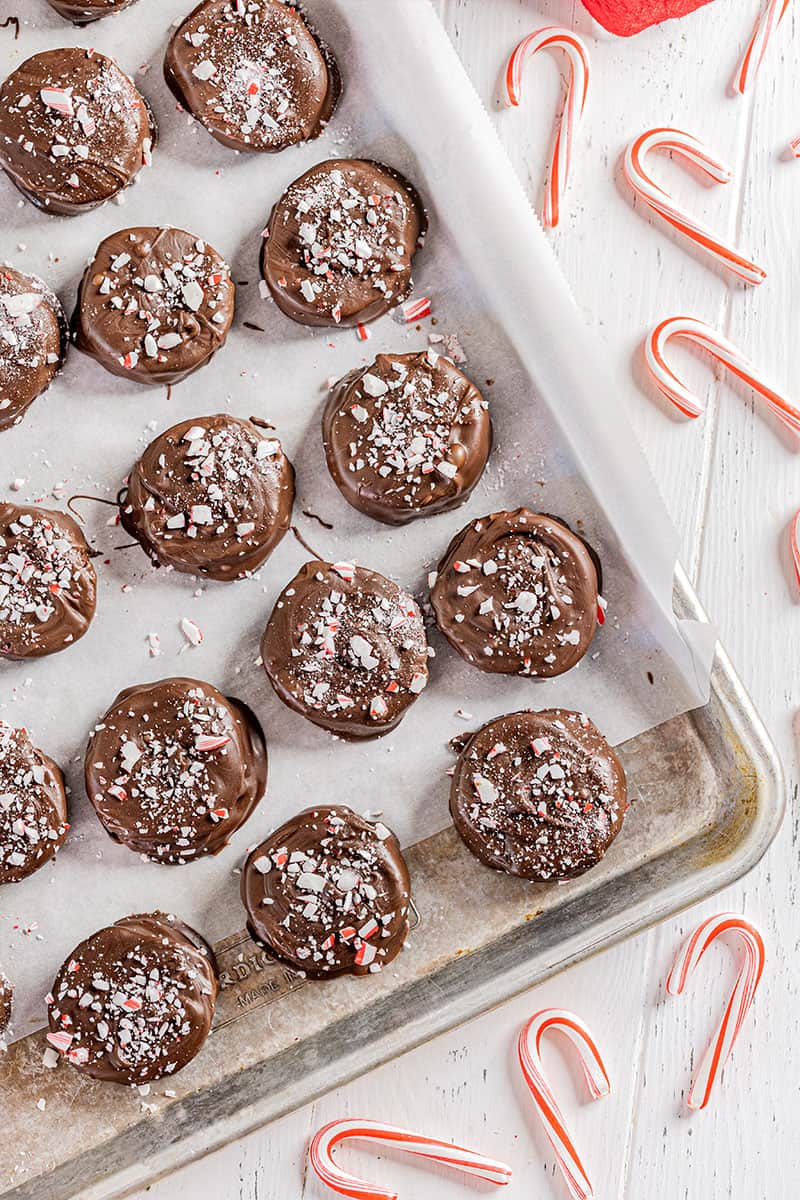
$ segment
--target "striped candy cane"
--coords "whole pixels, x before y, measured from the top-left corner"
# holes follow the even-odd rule
[[[800,588],[800,510],[793,517],[790,528],[790,548],[793,564],[798,585]]]
[[[800,159],[800,135],[791,142],[789,147],[791,152],[794,157]]]
[[[713,941],[722,935],[733,933],[737,935],[744,949],[744,959],[734,988],[726,1006],[722,1021],[703,1058],[688,1095],[687,1102],[691,1109],[698,1110],[707,1106],[717,1076],[729,1058],[762,976],[765,960],[764,942],[760,933],[752,924],[737,914],[723,913],[709,918],[701,923],[679,952],[667,980],[667,993],[676,996],[682,994],[688,979]]]
[[[321,1181],[338,1193],[361,1200],[397,1200],[397,1192],[379,1185],[369,1183],[338,1169],[331,1153],[339,1143],[351,1139],[362,1139],[385,1144],[413,1155],[456,1168],[474,1177],[501,1186],[508,1185],[512,1176],[511,1168],[500,1162],[459,1146],[370,1120],[343,1119],[328,1123],[316,1133],[311,1143],[309,1154],[310,1163]]]
[[[646,158],[649,153],[656,150],[670,151],[693,164],[710,178],[719,183],[728,183],[732,176],[730,168],[712,155],[700,141],[692,135],[673,128],[657,128],[642,133],[626,150],[623,166],[625,178],[634,192],[655,212],[681,233],[710,253],[715,259],[747,283],[760,284],[766,277],[766,272],[748,259],[737,249],[720,240],[706,225],[692,217],[652,180],[646,169]]]
[[[610,1093],[610,1082],[599,1051],[589,1030],[581,1019],[568,1011],[559,1009],[545,1009],[535,1014],[521,1030],[518,1041],[518,1055],[523,1074],[572,1196],[578,1200],[586,1200],[594,1195],[593,1188],[565,1124],[560,1108],[543,1072],[540,1053],[541,1041],[545,1032],[552,1029],[568,1037],[579,1056],[591,1098],[595,1100]]]
[[[687,417],[697,418],[705,411],[701,400],[681,382],[666,362],[665,351],[668,342],[675,337],[684,338],[709,351],[716,360],[722,363],[739,378],[751,386],[780,420],[796,433],[800,433],[800,413],[769,384],[754,365],[729,341],[704,322],[691,317],[680,316],[663,320],[652,332],[644,343],[647,367],[660,391]]]
[[[753,82],[761,66],[770,41],[788,8],[789,0],[768,0],[766,7],[760,15],[736,74],[733,84],[734,91],[742,95]]]
[[[520,42],[509,58],[505,74],[505,101],[510,106],[519,106],[521,99],[522,69],[526,60],[540,50],[547,48],[565,51],[569,64],[569,76],[565,105],[555,139],[542,219],[547,227],[556,227],[559,221],[561,196],[566,190],[570,170],[575,132],[583,114],[587,95],[590,69],[588,51],[581,38],[567,28],[550,26],[532,33]]]

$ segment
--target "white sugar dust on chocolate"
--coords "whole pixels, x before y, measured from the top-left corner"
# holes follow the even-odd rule
[[[61,967],[48,998],[49,1046],[81,1073],[102,1081],[139,1085],[173,1075],[187,1065],[201,1049],[211,1028],[219,985],[217,964],[211,947],[195,930],[169,914],[154,912],[130,916],[100,930],[79,944]]]
[[[78,641],[87,631],[94,615],[96,603],[96,575],[90,559],[90,550],[76,522],[66,514],[52,510],[0,502],[0,658],[23,659],[56,653]]]
[[[350,563],[328,563],[316,560],[306,563],[279,596],[262,637],[261,656],[270,681],[281,701],[313,723],[346,738],[371,738],[394,729],[428,683],[428,649],[421,611],[412,596],[384,575]]]
[[[466,738],[453,775],[449,805],[456,829],[471,852],[486,865],[539,883],[574,878],[598,863],[620,831],[628,804],[626,777],[618,756],[586,715],[561,709],[516,712],[493,720]]]
[[[395,835],[381,822],[372,824],[345,806],[325,806],[300,812],[250,853],[242,873],[241,890],[251,936],[283,961],[312,978],[325,978],[347,973],[362,975],[380,972],[398,954],[409,931],[410,876]]]
[[[133,181],[143,166],[149,165],[157,136],[156,124],[146,100],[114,60],[94,49],[67,47],[35,54],[14,71],[0,87],[0,165],[24,196],[43,210],[62,215],[76,215],[96,207],[117,196]]]
[[[293,182],[273,208],[264,236],[261,263],[262,275],[280,311],[303,325],[350,326],[374,320],[405,300],[412,288],[411,261],[425,234],[427,221],[422,203],[412,184],[392,168],[370,160],[334,159],[315,165]]]
[[[63,365],[68,339],[66,320],[59,300],[40,278],[20,272],[8,264],[0,264],[0,432],[19,423],[34,400],[46,391]]]
[[[120,503],[120,519],[125,529],[138,540],[154,562],[184,572],[223,581],[239,579],[256,571],[266,560],[289,528],[294,498],[294,471],[277,438],[265,433],[252,422],[223,414],[186,420],[163,432],[150,444],[130,472],[126,492]]]
[[[113,373],[142,384],[165,385],[176,384],[207,363],[224,344],[233,319],[235,286],[226,263],[215,249],[198,236],[173,227],[137,227],[118,231],[102,241],[82,278],[73,320],[75,345]]]
[[[170,39],[164,63],[165,80],[180,103],[221,143],[239,151],[274,152],[320,135],[334,111],[341,89],[336,62],[297,8],[280,0],[204,0],[183,20]]]
[[[453,538],[434,576],[430,597],[440,631],[465,660],[484,671],[544,678],[560,675],[575,666],[585,656],[595,632],[603,603],[599,596],[599,563],[586,542],[555,517],[522,509],[500,512],[476,519]]]
[[[207,682],[177,677],[129,688],[121,693],[92,733],[85,759],[86,792],[104,828],[114,840],[155,862],[182,865],[206,854],[218,854],[249,817],[266,792],[267,752],[263,732],[254,714],[242,702],[225,696]]]
[[[452,509],[465,502],[480,478],[491,450],[492,428],[486,401],[468,378],[447,358],[430,350],[405,354],[380,354],[371,365],[350,373],[333,386],[322,417],[323,437],[329,471],[346,500],[354,507],[384,523],[397,524]]]
[[[58,766],[33,744],[27,730],[15,728],[0,720],[0,884],[19,882],[51,861],[67,837],[67,802],[63,775]]]

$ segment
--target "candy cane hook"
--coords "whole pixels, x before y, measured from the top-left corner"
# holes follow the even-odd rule
[[[589,1030],[581,1019],[568,1011],[559,1009],[545,1009],[535,1014],[521,1030],[518,1041],[518,1055],[523,1074],[571,1194],[577,1200],[587,1200],[594,1195],[593,1188],[569,1133],[554,1094],[545,1077],[541,1061],[540,1048],[543,1035],[552,1028],[569,1039],[579,1056],[591,1098],[595,1100],[609,1094],[611,1085],[599,1051]]]
[[[798,587],[800,587],[800,511],[798,511],[793,518],[790,527],[790,550]]]
[[[331,1122],[320,1129],[313,1138],[309,1151],[310,1163],[321,1181],[337,1193],[360,1200],[398,1200],[395,1191],[376,1184],[371,1184],[341,1170],[335,1164],[331,1153],[338,1144],[349,1139],[364,1139],[385,1144],[413,1155],[456,1168],[472,1176],[500,1186],[508,1185],[512,1176],[511,1169],[503,1163],[459,1146],[370,1120],[342,1119]]]
[[[693,135],[671,128],[657,128],[644,132],[626,150],[623,166],[625,178],[634,192],[655,212],[681,233],[710,253],[715,259],[747,283],[760,284],[766,277],[766,272],[748,259],[736,248],[719,239],[709,227],[694,218],[675,202],[650,176],[646,168],[646,155],[655,150],[670,151],[693,164],[710,178],[719,183],[728,183],[732,176],[730,168],[716,157]]]
[[[556,227],[559,221],[561,197],[566,189],[571,166],[574,136],[583,114],[588,90],[590,64],[587,46],[575,33],[563,27],[551,26],[534,32],[521,41],[512,53],[508,61],[505,74],[505,101],[510,106],[519,106],[521,98],[522,72],[525,61],[540,50],[548,48],[562,50],[567,55],[569,70],[566,101],[555,139],[542,219],[547,227]]]
[[[666,986],[668,994],[676,996],[683,992],[687,981],[714,940],[727,933],[736,933],[743,947],[744,959],[735,986],[726,1006],[722,1021],[704,1056],[687,1098],[688,1106],[696,1111],[707,1106],[717,1076],[729,1058],[745,1018],[753,1000],[764,969],[765,952],[763,939],[756,927],[737,914],[723,913],[709,918],[701,923],[679,952],[668,977]]]
[[[769,0],[759,17],[754,30],[737,71],[733,84],[734,91],[742,95],[753,82],[761,66],[770,41],[788,8],[789,0]]]
[[[648,369],[661,392],[687,417],[697,418],[705,411],[701,400],[681,382],[666,362],[665,351],[668,342],[675,337],[684,338],[705,349],[718,361],[722,363],[738,377],[751,386],[781,421],[796,433],[800,433],[800,411],[794,407],[769,384],[755,366],[729,341],[704,322],[691,317],[679,316],[663,320],[652,332],[645,342],[645,354]]]

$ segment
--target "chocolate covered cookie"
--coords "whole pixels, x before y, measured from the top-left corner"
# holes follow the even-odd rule
[[[331,55],[324,49],[298,9],[280,0],[204,0],[190,13],[171,36],[165,59],[164,72],[167,83],[180,103],[222,144],[241,151],[279,151],[290,145],[318,137],[331,116],[341,91],[338,71]]]
[[[0,432],[18,424],[33,401],[45,392],[63,364],[67,345],[67,330],[65,317],[59,300],[40,278],[20,272],[10,265],[0,264]]]
[[[79,289],[73,324],[75,345],[113,373],[143,384],[166,385],[177,383],[210,361],[225,341],[233,319],[235,287],[227,265],[217,251],[197,236],[176,228],[138,227],[119,231],[104,239],[86,270]]]
[[[225,696],[207,682],[178,677],[135,686],[122,691],[91,735],[85,761],[86,791],[104,828],[115,841],[154,861],[180,865],[206,854],[218,854],[248,818],[266,791],[267,753],[263,732],[254,714],[242,702]]]
[[[88,546],[77,523],[64,512],[0,502],[0,658],[22,659],[55,653],[77,641],[85,634],[95,613],[96,601],[96,577]]]
[[[4,1048],[3,1036],[10,1026],[12,1012],[13,994],[13,989],[11,984],[0,967],[0,1051]]]
[[[61,967],[48,998],[49,1041],[81,1073],[103,1081],[141,1085],[175,1073],[187,1065],[202,1048],[211,1027],[219,985],[217,964],[212,949],[200,934],[171,915],[155,912],[130,916],[98,931],[79,944]]]
[[[556,518],[521,508],[514,511],[501,511],[475,520],[454,537],[440,563],[430,595],[439,629],[465,660],[484,671],[548,678],[569,670],[585,655],[596,629],[599,583],[595,558],[584,541]]]
[[[370,366],[350,373],[333,386],[322,417],[323,439],[329,471],[347,501],[355,508],[387,524],[401,524],[416,518],[455,508],[467,499],[484,470],[492,444],[492,430],[487,403],[469,379],[448,359],[430,350],[400,355],[380,354]]]
[[[428,650],[421,612],[414,598],[391,580],[378,573],[352,564],[315,561],[307,562],[279,596],[261,639],[262,662],[275,692],[284,703],[316,725],[347,738],[376,737],[394,728],[428,682]]]
[[[585,715],[558,708],[539,712],[523,711],[494,719],[466,739],[451,782],[450,809],[456,829],[471,852],[488,866],[541,883],[571,878],[596,865],[620,831],[627,806],[627,789],[624,769],[609,743]]]
[[[132,4],[135,0],[49,0],[50,5],[56,12],[76,25],[83,26],[93,22],[103,17],[118,12]]]
[[[283,961],[314,979],[349,973],[360,975],[378,972],[397,956],[409,931],[410,877],[396,837],[383,823],[372,824],[345,806],[325,806],[300,812],[249,854],[241,878],[241,894],[248,916],[247,925],[252,937]]]
[[[336,159],[317,164],[292,183],[273,209],[264,236],[261,260],[261,272],[278,307],[293,320],[308,325],[354,325],[374,320],[405,299],[412,289],[411,260],[422,239],[427,223],[422,203],[414,188],[391,168],[370,160]]]
[[[99,206],[128,187],[143,165],[148,165],[157,134],[154,118],[144,98],[114,60],[99,52],[72,46],[40,53],[28,59],[0,86],[0,164],[16,187],[35,205],[51,213],[74,215]]]
[[[32,874],[51,860],[65,840],[68,832],[66,795],[63,776],[58,766],[47,756],[33,745],[27,730],[13,727],[0,720],[0,884],[17,882]]]
[[[120,505],[120,520],[127,531],[138,540],[155,563],[222,581],[238,579],[259,569],[289,528],[294,497],[294,472],[277,439],[266,435],[252,422],[222,414],[183,421],[157,437],[131,469],[126,494]]]

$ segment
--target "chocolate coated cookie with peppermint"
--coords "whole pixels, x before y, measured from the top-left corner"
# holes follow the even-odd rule
[[[27,730],[0,721],[0,884],[20,882],[51,861],[65,840],[68,832],[66,791],[62,773],[54,761],[33,745]]]
[[[328,978],[345,973],[360,975],[379,972],[398,954],[409,931],[410,876],[396,836],[380,821],[374,825],[342,805],[306,809],[287,822],[250,853],[242,873],[241,892],[251,936],[283,961],[314,979]]]
[[[278,598],[261,640],[261,660],[278,698],[313,723],[346,738],[367,738],[382,735],[395,727],[428,682],[428,649],[421,612],[413,597],[384,575],[350,563],[328,563],[316,560],[306,563]]]
[[[34,400],[46,391],[63,365],[68,339],[66,319],[59,300],[40,278],[21,272],[8,264],[0,264],[0,432],[19,423]]]

